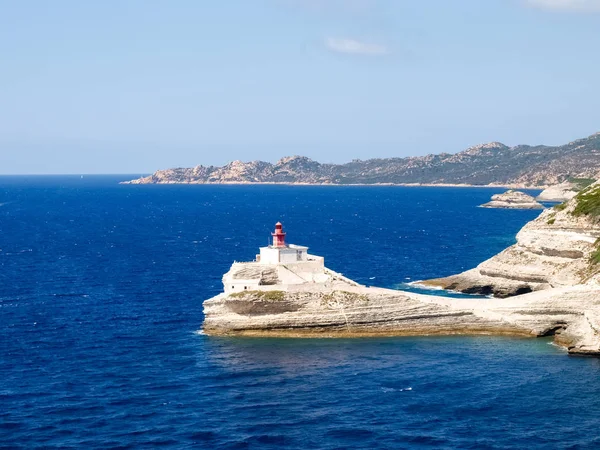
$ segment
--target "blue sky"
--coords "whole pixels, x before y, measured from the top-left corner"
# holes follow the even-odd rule
[[[143,173],[166,167],[223,164],[233,159],[274,161],[285,155],[302,154],[323,162],[458,151],[480,142],[499,141],[509,144],[559,144],[600,131],[600,0],[222,0],[218,1],[116,0],[93,1],[67,0],[0,0],[0,173]]]

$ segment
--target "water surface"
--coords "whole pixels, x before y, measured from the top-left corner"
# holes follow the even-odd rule
[[[198,333],[202,322],[202,301],[221,292],[221,277],[233,260],[249,261],[266,242],[274,222],[283,221],[290,242],[307,245],[332,268],[364,284],[398,288],[413,280],[442,276],[468,269],[513,243],[517,230],[540,212],[476,208],[502,189],[280,186],[119,186],[115,177],[0,177],[0,447],[13,448],[534,448],[596,448],[599,444],[597,425],[600,413],[599,360],[569,357],[546,339],[514,339],[493,337],[283,340],[275,339],[211,338]]]

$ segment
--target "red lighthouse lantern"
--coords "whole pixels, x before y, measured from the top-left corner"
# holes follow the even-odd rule
[[[285,241],[285,237],[286,233],[282,231],[282,224],[278,221],[275,226],[275,230],[272,234],[273,238],[273,247],[284,247],[286,246]]]

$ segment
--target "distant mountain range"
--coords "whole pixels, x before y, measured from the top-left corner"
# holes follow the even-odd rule
[[[258,183],[337,184],[441,184],[500,185],[530,187],[541,187],[556,184],[570,178],[599,178],[600,168],[600,132],[586,138],[577,140],[561,146],[535,146],[521,145],[512,147],[496,142],[474,146],[455,154],[445,153],[415,157],[356,160],[343,164],[323,164],[302,156],[284,157],[274,164],[261,161],[244,162],[234,161],[222,167],[206,166],[160,170],[150,176],[127,182],[134,184],[160,184],[189,183],[193,184]]]

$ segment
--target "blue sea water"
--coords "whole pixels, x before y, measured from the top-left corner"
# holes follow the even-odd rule
[[[201,334],[202,301],[221,292],[221,277],[233,260],[251,260],[277,220],[283,221],[290,242],[308,245],[313,253],[326,257],[326,265],[364,284],[403,289],[410,281],[447,275],[468,269],[514,242],[516,232],[538,212],[482,209],[476,207],[501,189],[456,188],[269,186],[133,186],[116,184],[122,177],[0,177],[0,448],[229,448],[234,449],[303,448],[598,448],[600,444],[600,360],[570,357],[547,340],[488,337],[449,337],[291,340],[287,339],[213,338]]]

